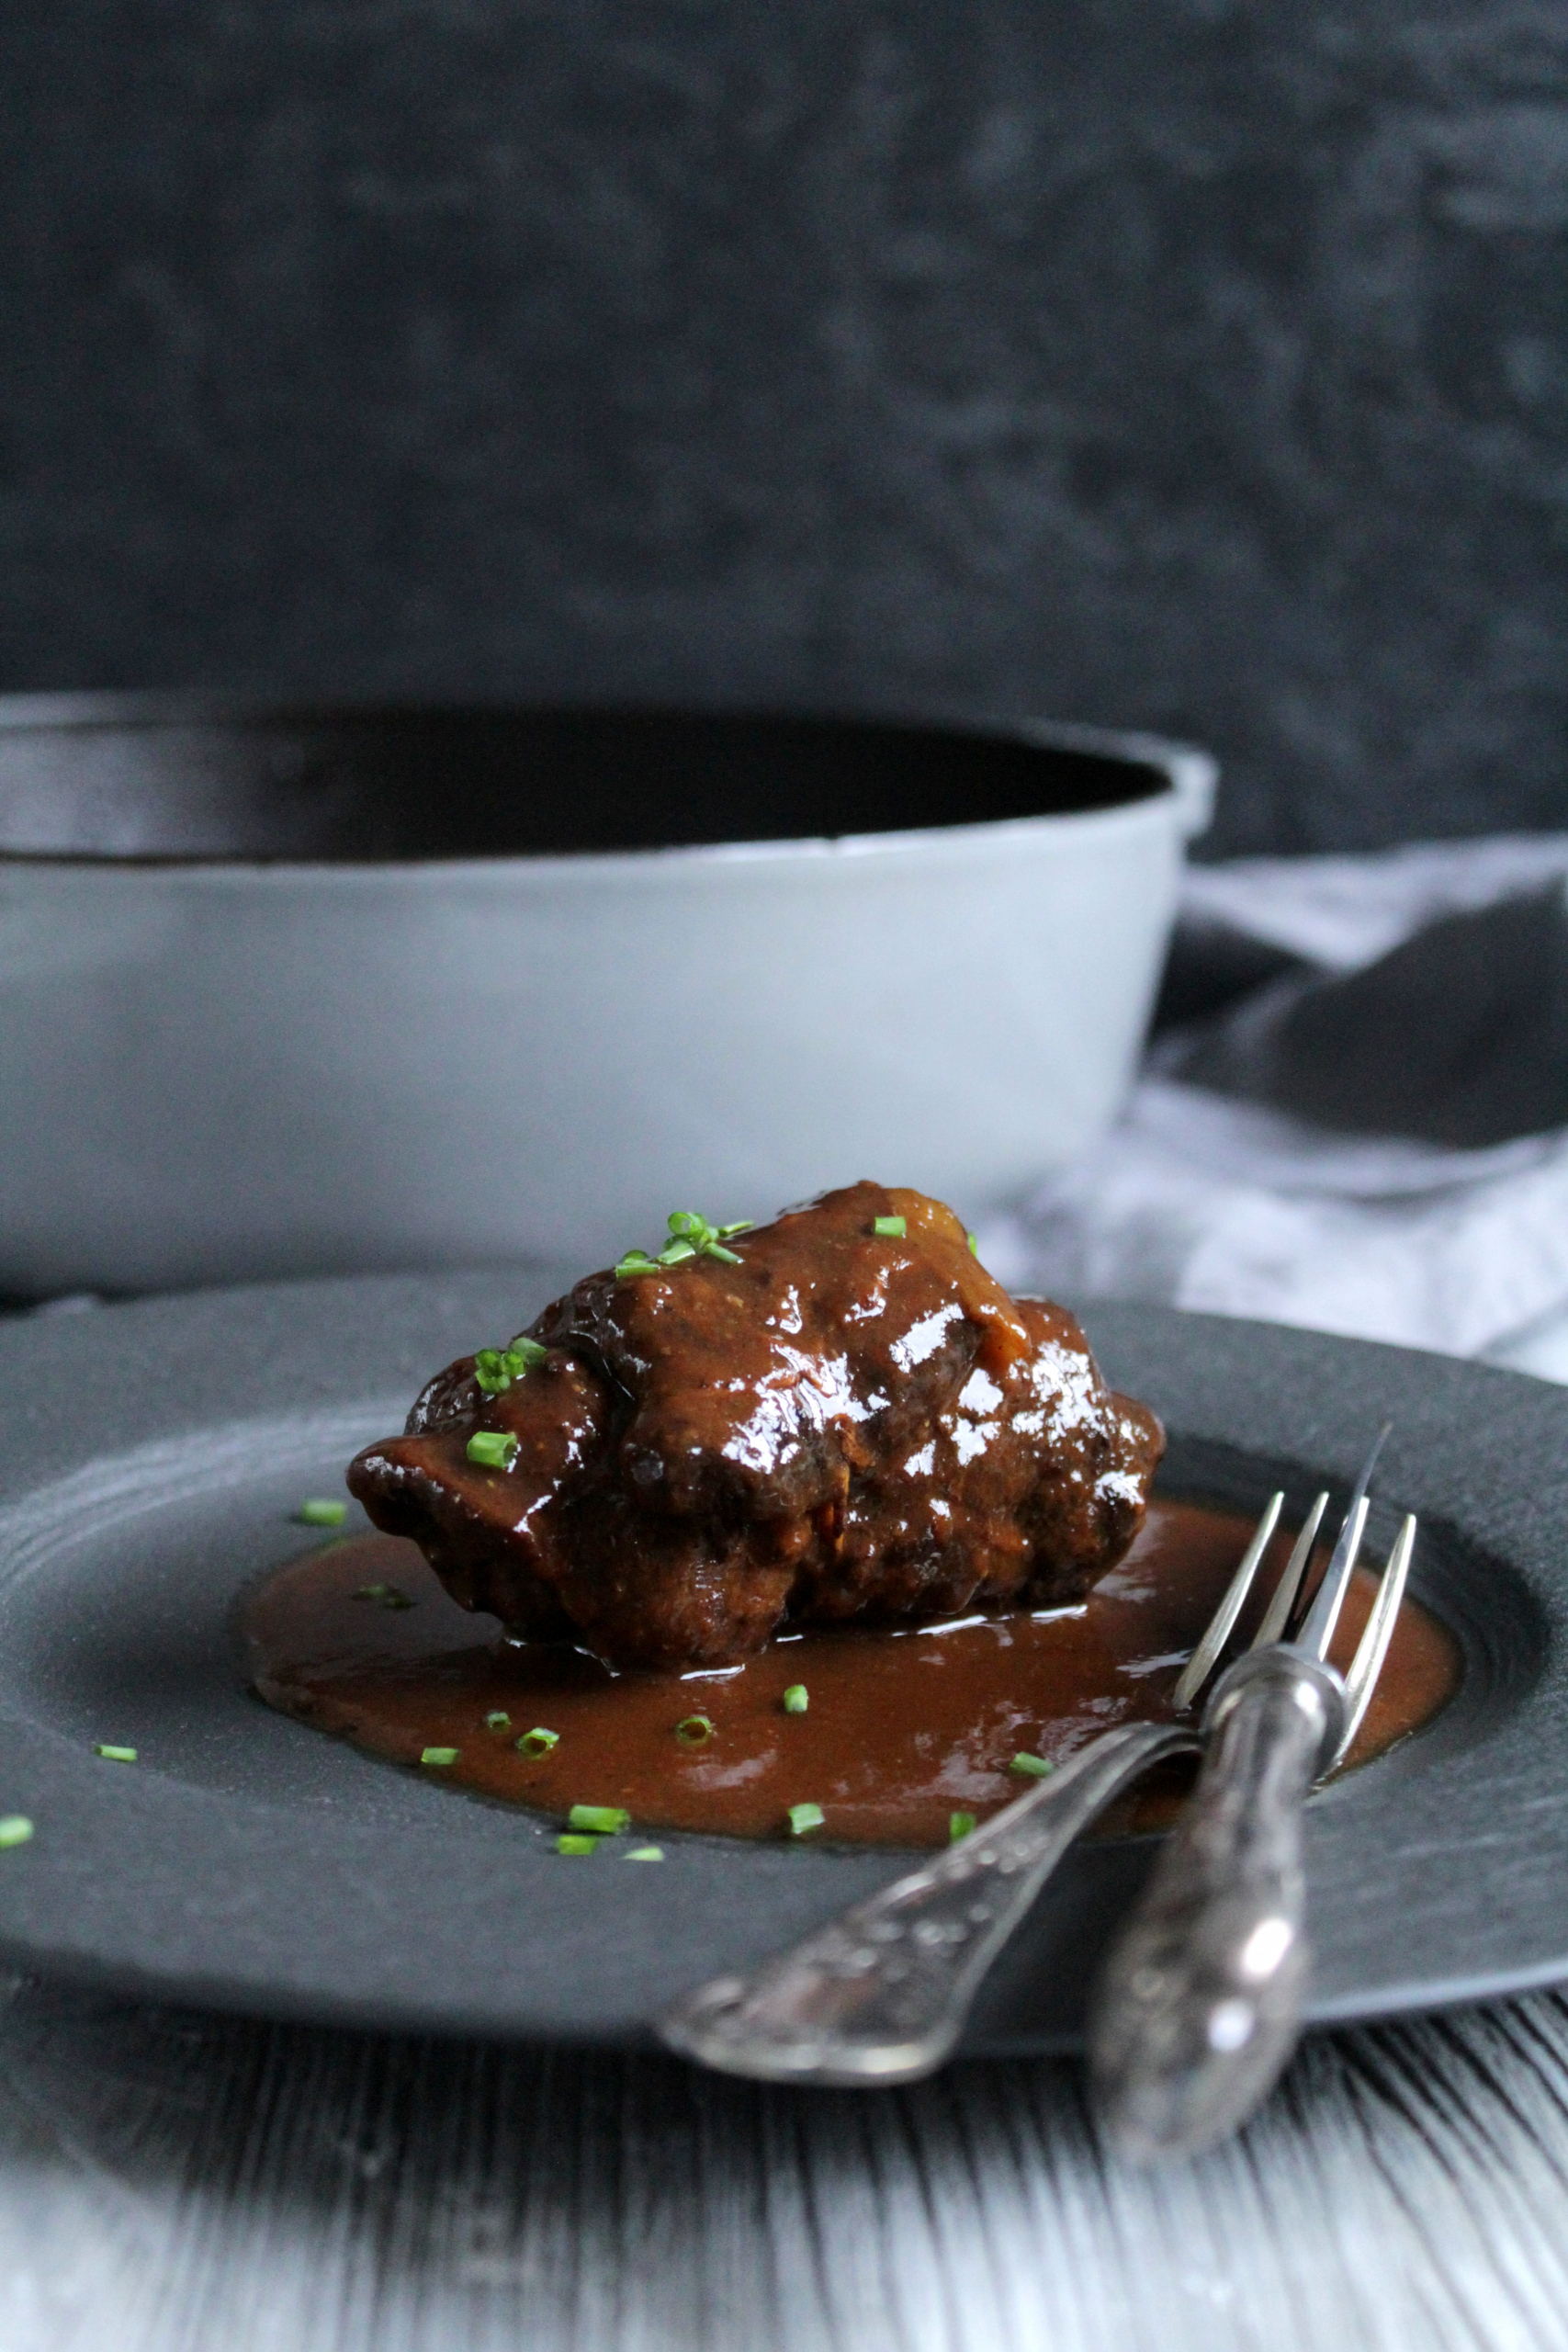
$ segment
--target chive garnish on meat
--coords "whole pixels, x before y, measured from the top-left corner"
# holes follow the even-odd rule
[[[468,1460],[482,1466],[509,1471],[520,1450],[519,1440],[510,1432],[477,1430],[468,1440],[466,1453]]]
[[[803,1714],[807,1712],[809,1702],[807,1686],[797,1683],[786,1688],[782,1695],[782,1707],[784,1712],[793,1714]]]
[[[454,1747],[428,1746],[422,1750],[420,1760],[422,1765],[438,1768],[449,1767],[459,1759],[460,1750]]]
[[[742,1262],[737,1253],[724,1246],[730,1238],[752,1227],[749,1218],[716,1227],[694,1211],[672,1212],[666,1221],[671,1238],[655,1257],[639,1249],[631,1249],[615,1263],[615,1273],[619,1280],[671,1269],[691,1259],[705,1256],[731,1265]]]
[[[888,1216],[874,1218],[873,1231],[879,1237],[903,1239],[907,1233],[907,1219],[901,1216]]]
[[[789,1807],[787,1815],[792,1836],[800,1837],[823,1826],[825,1818],[822,1807],[818,1804],[807,1802]]]
[[[949,1843],[958,1842],[971,1834],[976,1826],[976,1817],[973,1813],[964,1811],[953,1811],[949,1817]]]
[[[558,1742],[560,1735],[552,1729],[536,1726],[519,1737],[513,1744],[518,1750],[528,1757],[536,1758],[547,1754]]]
[[[511,1717],[507,1712],[499,1709],[489,1711],[483,1719],[485,1727],[491,1732],[502,1732],[510,1728]]]
[[[1025,1752],[1019,1752],[1012,1757],[1008,1768],[1009,1771],[1016,1776],[1037,1780],[1048,1776],[1056,1769],[1052,1761]]]
[[[640,1249],[634,1249],[626,1251],[616,1262],[614,1270],[616,1279],[622,1280],[660,1272],[660,1261]]]
[[[569,1828],[573,1831],[591,1833],[597,1836],[613,1835],[625,1830],[629,1825],[630,1815],[624,1808],[581,1804],[571,1805],[568,1817]]]
[[[691,1747],[704,1746],[713,1736],[715,1727],[710,1718],[704,1714],[694,1714],[682,1720],[675,1727],[675,1736],[682,1745]]]
[[[504,1394],[515,1381],[547,1361],[547,1351],[542,1343],[520,1334],[503,1350],[483,1349],[477,1351],[474,1361],[476,1383],[486,1395]]]

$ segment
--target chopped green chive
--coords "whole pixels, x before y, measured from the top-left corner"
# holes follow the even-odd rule
[[[33,1824],[28,1817],[17,1815],[0,1817],[0,1850],[9,1849],[28,1841],[34,1835]]]
[[[502,1710],[492,1710],[487,1713],[483,1720],[485,1727],[491,1732],[500,1732],[509,1729],[511,1721],[509,1713]]]
[[[671,1212],[666,1222],[671,1238],[655,1257],[639,1249],[629,1250],[616,1263],[615,1270],[617,1280],[666,1270],[702,1255],[733,1265],[742,1262],[739,1255],[722,1245],[732,1236],[750,1229],[752,1221],[745,1219],[716,1227],[694,1211]]]
[[[482,1466],[509,1471],[520,1450],[519,1440],[510,1432],[478,1430],[468,1439],[466,1450],[468,1460]]]
[[[796,1683],[786,1688],[782,1695],[782,1705],[784,1712],[793,1714],[803,1714],[807,1711],[809,1702],[807,1689],[804,1684]]]
[[[901,1216],[888,1216],[874,1218],[873,1231],[879,1237],[903,1239],[907,1236],[907,1219]]]
[[[970,1254],[977,1260],[978,1256],[977,1237],[975,1231],[971,1230],[966,1233],[967,1245]]]
[[[568,1818],[570,1830],[603,1836],[615,1834],[627,1828],[630,1815],[624,1808],[580,1804],[571,1806]]]
[[[133,1747],[95,1743],[94,1752],[102,1758],[127,1763],[135,1763],[139,1751]]]
[[[792,1835],[799,1837],[823,1826],[825,1816],[821,1806],[814,1803],[804,1803],[789,1807],[787,1815]]]
[[[398,1588],[383,1583],[375,1583],[357,1589],[352,1597],[357,1600],[366,1601],[391,1611],[411,1609],[418,1604]]]
[[[299,1505],[297,1514],[298,1521],[307,1525],[321,1527],[336,1527],[344,1524],[348,1506],[341,1498],[313,1498],[305,1500]]]
[[[458,1760],[460,1750],[451,1747],[431,1746],[422,1749],[420,1760],[422,1765],[433,1767],[448,1767]]]
[[[1014,1754],[1008,1768],[1009,1771],[1016,1776],[1037,1780],[1048,1776],[1056,1769],[1053,1762],[1025,1752]]]
[[[703,1714],[693,1714],[675,1725],[675,1737],[684,1746],[691,1747],[703,1746],[713,1736],[714,1725],[710,1718]]]
[[[513,1382],[546,1361],[547,1350],[539,1342],[520,1334],[505,1350],[483,1349],[477,1351],[474,1361],[476,1383],[488,1395],[505,1393]]]
[[[957,1842],[969,1836],[976,1826],[976,1816],[972,1813],[964,1811],[953,1811],[949,1818],[949,1836],[950,1843]]]
[[[570,1856],[591,1855],[596,1851],[601,1841],[597,1837],[589,1835],[564,1833],[556,1838],[556,1849],[559,1854]]]
[[[644,1845],[628,1849],[623,1857],[625,1860],[640,1862],[661,1861],[664,1858],[662,1848],[656,1845]]]
[[[560,1735],[552,1729],[536,1726],[519,1737],[514,1744],[518,1750],[527,1756],[536,1758],[547,1754],[558,1742]]]

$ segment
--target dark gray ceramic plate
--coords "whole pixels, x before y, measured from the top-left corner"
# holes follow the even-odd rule
[[[529,1316],[567,1277],[515,1268],[458,1277],[259,1287],[13,1321],[0,1330],[0,1812],[29,1815],[36,1838],[0,1855],[0,1951],[17,1962],[158,1996],[268,2013],[498,2034],[632,2041],[673,1995],[707,1975],[752,1962],[893,1874],[888,1856],[666,1836],[662,1868],[560,1860],[548,1826],[373,1761],[270,1713],[245,1690],[232,1624],[241,1589],[309,1541],[289,1516],[304,1495],[334,1491],[350,1451],[393,1427],[431,1368]],[[1300,1501],[1324,1479],[1345,1486],[1380,1418],[1395,1416],[1372,1532],[1386,1543],[1399,1511],[1423,1516],[1416,1589],[1455,1630],[1466,1657],[1461,1693],[1428,1731],[1314,1803],[1308,1832],[1317,2018],[1363,2017],[1568,1977],[1568,1391],[1467,1363],[1235,1321],[1104,1305],[1086,1316],[1109,1375],[1157,1406],[1171,1429],[1170,1484],[1255,1507],[1281,1481]],[[992,2052],[1071,2045],[1093,1956],[1153,1849],[1135,1840],[1084,1849],[1053,1885],[988,1991],[968,2046]],[[134,1768],[97,1759],[95,1740],[136,1747]]]

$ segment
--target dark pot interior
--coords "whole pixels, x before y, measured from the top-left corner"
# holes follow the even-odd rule
[[[590,852],[904,830],[1097,809],[1153,797],[1169,788],[1160,767],[1107,752],[1041,747],[1016,735],[938,725],[649,709],[459,708],[256,709],[165,706],[139,714],[85,698],[63,714],[0,709],[0,855],[82,858],[404,861]]]

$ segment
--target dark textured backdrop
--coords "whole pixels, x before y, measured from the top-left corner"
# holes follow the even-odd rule
[[[402,692],[649,694],[852,707],[939,702],[1153,725],[1212,741],[1231,778],[1216,848],[1299,847],[1568,820],[1568,10],[1510,0],[791,0],[791,5],[470,0],[9,0],[0,22],[6,140],[0,169],[0,686],[233,683]]]

